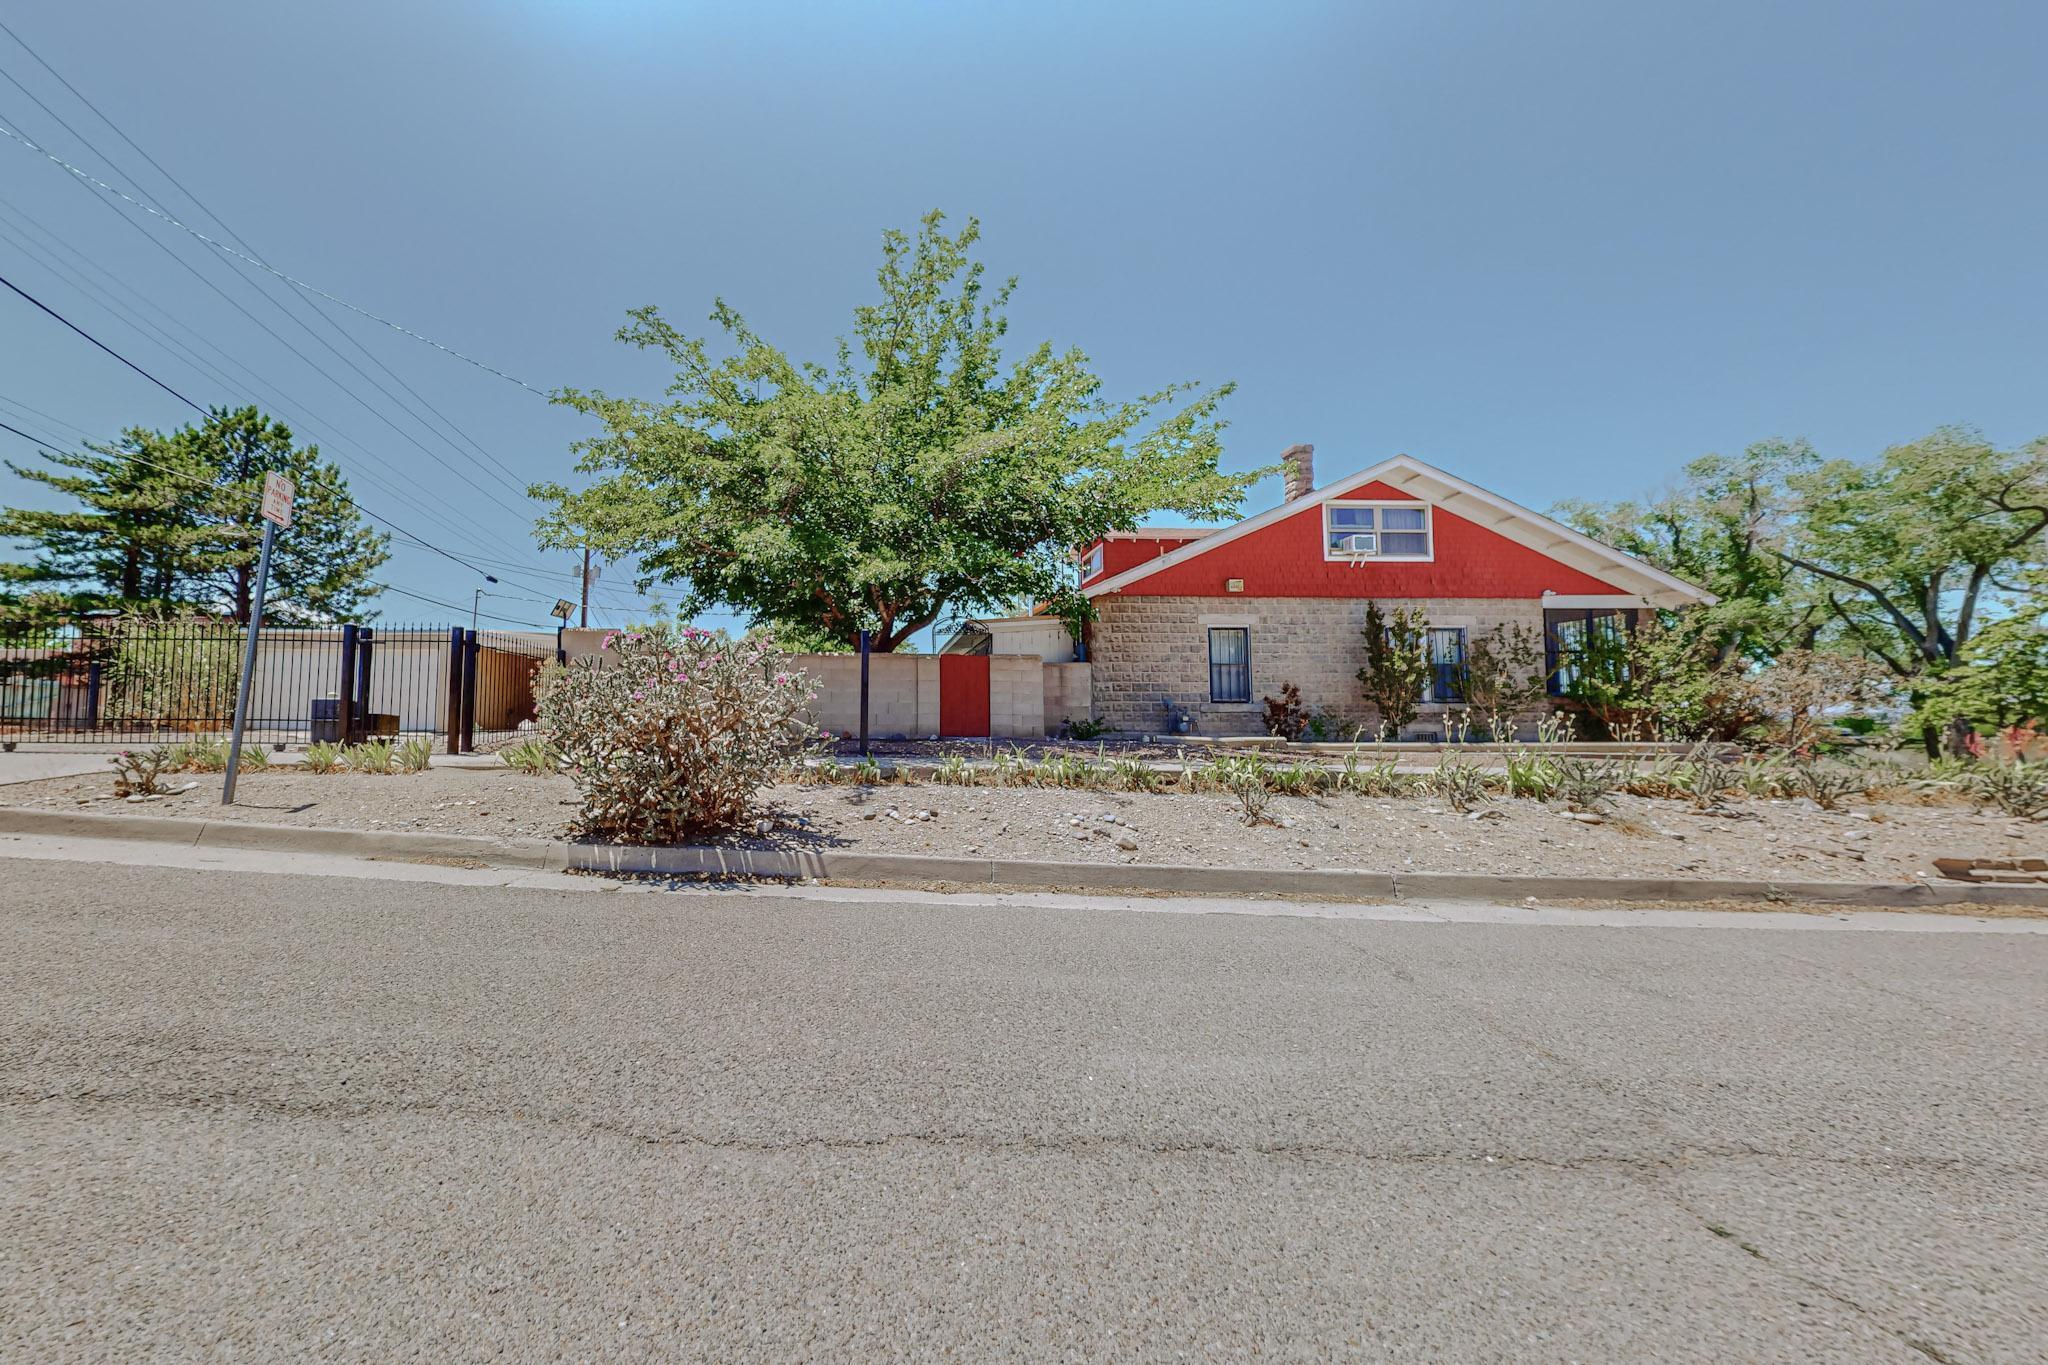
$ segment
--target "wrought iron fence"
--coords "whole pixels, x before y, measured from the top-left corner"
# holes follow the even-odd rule
[[[449,752],[491,747],[514,736],[534,717],[533,679],[542,665],[556,657],[554,638],[545,633],[473,632],[457,626],[376,626],[266,627],[259,638],[251,682],[247,736],[253,743],[283,744],[417,734],[445,735]],[[231,727],[246,641],[245,627],[227,621],[107,616],[54,624],[0,622],[0,739],[12,743],[154,743],[225,734]]]

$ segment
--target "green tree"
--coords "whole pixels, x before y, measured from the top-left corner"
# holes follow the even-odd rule
[[[1790,477],[1797,512],[1777,552],[1784,562],[1813,576],[1823,603],[1844,634],[1901,679],[1916,709],[1927,700],[1927,688],[1961,660],[1975,633],[1981,611],[2003,591],[2016,591],[2015,576],[2040,563],[2048,520],[2048,439],[2016,451],[1998,451],[1974,431],[1950,426],[1914,442],[1890,448],[1871,464],[1835,460]],[[1930,756],[1940,752],[1939,728],[1923,719],[1922,740]]]
[[[282,620],[360,620],[378,589],[373,576],[388,557],[388,537],[371,530],[349,500],[346,478],[312,446],[295,446],[289,427],[246,407],[214,409],[203,422],[166,434],[136,427],[111,446],[89,446],[82,452],[44,452],[42,466],[8,465],[17,474],[76,500],[77,508],[59,511],[13,508],[0,511],[0,534],[32,545],[33,561],[0,567],[0,577],[34,601],[73,608],[187,608],[249,619],[263,524],[257,514],[264,474],[281,472],[296,484],[293,525],[278,534],[273,555],[269,610]]]
[[[1578,530],[1712,591],[1720,601],[1689,612],[1688,630],[1713,652],[1717,664],[1740,658],[1763,661],[1785,648],[1810,647],[1828,618],[1803,576],[1777,554],[1777,543],[1796,505],[1788,480],[1821,465],[1818,457],[1806,441],[1769,440],[1752,444],[1739,456],[1707,455],[1686,465],[1678,488],[1649,502],[1624,501],[1608,504],[1567,500],[1552,513]]]
[[[1200,519],[1233,515],[1260,472],[1222,474],[1217,408],[1230,389],[1173,385],[1125,402],[1106,399],[1084,353],[1043,343],[1012,363],[1001,352],[1014,279],[990,291],[971,251],[980,231],[972,219],[955,235],[932,212],[915,235],[885,233],[878,302],[860,306],[831,367],[789,359],[720,299],[711,315],[731,351],[715,361],[707,341],[678,332],[652,306],[633,310],[619,340],[666,353],[677,375],[659,402],[567,389],[556,400],[600,421],[603,433],[576,445],[588,488],[539,485],[532,492],[556,505],[540,527],[548,545],[590,544],[610,558],[638,555],[645,577],[684,587],[683,616],[721,602],[780,626],[801,627],[848,643],[869,627],[877,650],[894,650],[944,613],[988,611],[1018,600],[1044,601],[1065,617],[1085,615],[1067,558],[1072,547],[1162,510]]]
[[[76,507],[55,510],[21,507],[0,509],[0,537],[26,542],[35,549],[31,562],[0,564],[0,583],[7,584],[10,599],[58,609],[117,605],[140,607],[169,604],[177,596],[179,568],[203,539],[195,509],[194,485],[206,483],[210,474],[157,433],[137,428],[127,431],[117,442],[70,452],[41,451],[42,464],[5,463],[12,474],[76,502]]]
[[[1924,686],[1914,720],[1936,730],[1958,723],[1971,729],[2027,724],[2048,725],[2048,570],[2033,569],[2024,576],[2008,612],[1980,626],[1962,648],[1955,666]]]
[[[1427,617],[1417,608],[1399,607],[1389,616],[1376,601],[1368,601],[1363,634],[1367,664],[1356,673],[1365,702],[1374,709],[1382,738],[1397,739],[1401,729],[1417,717],[1424,691],[1433,674],[1428,652]]]
[[[295,483],[292,525],[278,532],[272,557],[270,594],[277,616],[283,620],[344,621],[361,619],[379,589],[373,574],[388,558],[389,537],[370,528],[350,500],[346,478],[333,462],[322,459],[317,446],[295,446],[290,428],[250,407],[214,410],[202,424],[182,429],[171,438],[191,464],[211,470],[216,489],[202,500],[200,519],[207,536],[185,563],[182,577],[188,599],[204,604],[222,603],[239,623],[249,621],[263,526],[258,513],[265,474],[280,473]]]

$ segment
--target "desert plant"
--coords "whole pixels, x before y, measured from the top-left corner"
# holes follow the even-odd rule
[[[1791,793],[1809,798],[1823,809],[1837,810],[1852,795],[1860,794],[1867,784],[1863,775],[1823,761],[1807,760],[1794,763],[1786,773],[1786,789]]]
[[[1244,823],[1248,826],[1255,826],[1265,821],[1271,797],[1266,766],[1260,756],[1254,755],[1228,755],[1211,764],[1218,784],[1238,801]]]
[[[1459,813],[1464,813],[1491,798],[1491,782],[1488,774],[1477,765],[1453,755],[1447,755],[1430,776],[1429,789],[1444,799]]]
[[[432,740],[424,736],[416,736],[400,745],[396,752],[396,760],[400,770],[406,773],[415,773],[427,770],[430,766],[433,750]]]
[[[1090,717],[1083,717],[1078,719],[1068,718],[1064,723],[1064,729],[1068,737],[1074,740],[1083,742],[1101,737],[1111,729],[1106,723]]]
[[[1739,785],[1738,776],[1731,767],[1710,756],[1700,756],[1687,767],[1684,785],[1685,793],[1697,808],[1704,810],[1719,806]]]
[[[948,752],[942,757],[933,774],[933,780],[939,784],[965,786],[974,784],[975,774],[962,753]]]
[[[311,773],[323,775],[335,772],[342,766],[342,752],[339,745],[328,741],[321,741],[307,745],[302,766]]]
[[[2032,820],[2048,817],[2048,763],[1985,763],[1969,777],[1969,789],[1978,799],[2010,816]]]
[[[1555,789],[1570,808],[1587,812],[1597,812],[1610,806],[1613,795],[1622,787],[1623,775],[1611,761],[1558,756],[1553,761],[1557,779]]]
[[[1425,685],[1431,680],[1432,669],[1427,650],[1427,619],[1418,609],[1399,607],[1390,615],[1384,613],[1376,601],[1367,601],[1364,635],[1366,665],[1356,673],[1366,703],[1374,709],[1381,735],[1389,739],[1398,738],[1400,730],[1416,718]]]
[[[1781,756],[1774,755],[1744,760],[1737,771],[1737,778],[1744,791],[1751,797],[1761,798],[1782,796],[1787,792],[1788,784],[1785,762]]]
[[[1296,761],[1283,767],[1275,767],[1268,770],[1267,780],[1273,791],[1296,796],[1310,796],[1321,792],[1328,783],[1328,775],[1320,765]]]
[[[1341,772],[1336,774],[1334,784],[1338,789],[1369,797],[1391,797],[1399,794],[1403,786],[1395,761],[1390,759],[1361,764],[1356,754],[1347,754]]]
[[[607,637],[609,663],[600,667],[601,655],[544,672],[538,694],[541,727],[581,791],[580,831],[588,836],[635,842],[669,842],[736,825],[746,818],[777,770],[802,754],[815,735],[805,715],[814,694],[803,674],[779,671],[762,645],[697,629],[659,625]]]
[[[1506,787],[1511,797],[1546,801],[1557,793],[1561,779],[1556,763],[1547,756],[1518,749],[1506,757]]]
[[[177,765],[201,772],[224,772],[227,765],[228,745],[211,737],[198,737],[183,744],[174,746],[171,752]]]
[[[106,719],[159,729],[211,728],[233,716],[243,644],[240,628],[206,616],[135,615],[109,619],[101,624],[107,651],[104,665],[102,715]]]
[[[114,794],[118,797],[163,795],[162,776],[173,769],[176,753],[168,746],[156,746],[145,750],[123,750],[108,760],[114,768]]]
[[[1268,733],[1291,743],[1300,740],[1309,723],[1309,716],[1302,702],[1299,687],[1290,681],[1281,686],[1280,697],[1266,696],[1262,697],[1265,723]]]
[[[359,743],[346,747],[343,752],[347,766],[352,772],[376,775],[385,775],[391,773],[394,757],[394,750],[390,741],[379,739]]]
[[[1142,759],[1126,757],[1110,760],[1107,785],[1126,791],[1153,791],[1161,784],[1161,775]]]

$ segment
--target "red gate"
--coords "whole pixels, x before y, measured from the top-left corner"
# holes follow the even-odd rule
[[[990,733],[990,656],[945,654],[939,656],[940,684],[940,734],[949,737],[987,737]]]

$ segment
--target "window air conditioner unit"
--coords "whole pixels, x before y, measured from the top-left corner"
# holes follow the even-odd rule
[[[1377,553],[1376,538],[1375,533],[1350,533],[1340,538],[1337,546],[1343,553],[1359,555],[1372,555]]]

